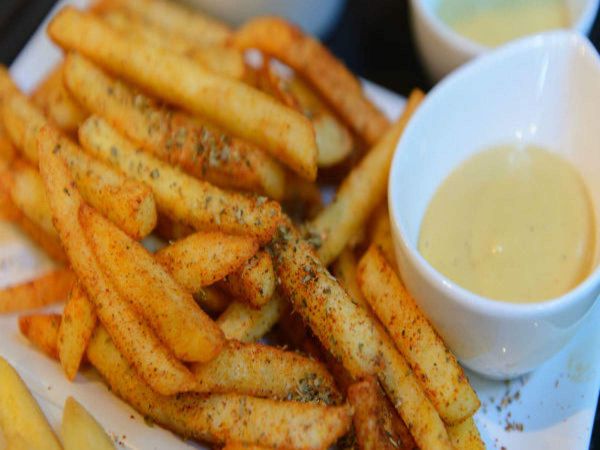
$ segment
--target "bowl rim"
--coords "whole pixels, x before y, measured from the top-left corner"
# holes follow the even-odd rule
[[[588,39],[575,31],[557,30],[527,37],[511,42],[492,52],[468,63],[453,72],[434,87],[414,114],[397,144],[392,161],[388,183],[388,205],[390,213],[390,223],[396,244],[401,246],[403,254],[416,271],[433,287],[465,308],[487,315],[492,315],[509,319],[513,318],[534,320],[553,315],[571,307],[580,302],[598,288],[600,281],[600,262],[595,267],[585,279],[572,289],[560,296],[538,302],[526,303],[514,303],[495,300],[476,294],[460,286],[435,269],[419,252],[417,246],[413,245],[403,224],[396,199],[399,194],[393,181],[401,176],[401,156],[409,149],[404,149],[405,143],[420,120],[431,108],[435,108],[439,95],[463,80],[478,76],[480,72],[492,66],[500,64],[518,54],[535,51],[548,46],[567,48],[578,47],[584,49],[584,56],[595,61],[598,72],[600,72],[600,56]],[[596,223],[596,227],[600,227],[600,223]]]
[[[426,0],[411,0],[411,5],[427,23],[430,29],[434,29],[439,34],[454,47],[461,49],[471,57],[493,50],[499,47],[492,47],[479,43],[468,38],[457,32],[449,25],[440,18],[438,14],[434,12],[434,8],[425,5]],[[569,28],[562,29],[562,31],[574,30],[584,35],[588,35],[592,27],[600,6],[600,0],[586,0],[586,4],[578,18],[573,22]],[[550,33],[557,30],[549,30]],[[532,35],[516,39],[518,40]],[[545,32],[535,34],[545,34]]]

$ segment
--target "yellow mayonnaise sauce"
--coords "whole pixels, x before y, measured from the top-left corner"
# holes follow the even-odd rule
[[[588,191],[578,171],[569,163],[557,155],[536,147],[498,147],[475,155],[456,169],[439,187],[427,209],[421,225],[418,247],[421,254],[433,267],[459,285],[473,292],[492,299],[521,303],[540,301],[560,296],[577,285],[590,273],[595,253],[595,226],[594,211]]]
[[[467,38],[484,45],[494,47],[519,37],[552,29],[563,28],[568,28],[570,24],[569,12],[564,0],[441,0],[438,9],[438,16],[457,32]]]

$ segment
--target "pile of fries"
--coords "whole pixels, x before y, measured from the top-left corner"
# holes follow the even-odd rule
[[[460,366],[405,289],[395,267],[386,202],[388,172],[396,142],[424,95],[414,91],[402,116],[393,124],[367,99],[358,80],[317,41],[283,19],[259,17],[236,29],[164,0],[106,0],[86,12],[66,7],[51,21],[47,33],[65,52],[65,59],[30,98],[21,93],[4,70],[0,74],[0,190],[2,218],[14,222],[58,263],[56,270],[32,281],[0,291],[0,312],[24,311],[67,299],[63,313],[20,316],[20,331],[45,354],[59,361],[68,379],[73,380],[84,363],[94,366],[114,393],[145,416],[182,436],[227,449],[326,449],[330,447],[364,449],[479,449],[484,447],[472,417],[480,403]],[[323,184],[342,179],[332,203],[323,207],[320,192]],[[151,253],[141,242],[153,232],[169,244]],[[24,448],[45,448],[25,433],[4,433],[24,440]]]

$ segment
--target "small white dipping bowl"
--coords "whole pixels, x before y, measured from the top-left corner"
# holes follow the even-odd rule
[[[411,0],[411,18],[412,32],[422,61],[432,81],[437,81],[456,68],[473,58],[488,52],[491,48],[480,44],[469,39],[456,32],[438,16],[438,6],[442,0]],[[571,30],[579,31],[582,35],[587,35],[590,31],[598,11],[600,0],[564,0],[571,20]]]
[[[391,168],[388,196],[392,229],[400,271],[406,286],[452,350],[466,366],[486,376],[498,379],[511,378],[531,371],[560,350],[574,334],[590,310],[600,291],[599,245],[600,237],[600,59],[590,42],[576,33],[557,31],[516,41],[462,67],[434,88],[414,115],[398,144]],[[422,218],[437,188],[456,167],[476,153],[507,142],[537,145],[560,154],[578,168],[589,190],[595,210],[597,246],[593,271],[579,286],[559,298],[532,304],[514,304],[491,300],[475,294],[459,286],[434,269],[418,252],[418,241]]]

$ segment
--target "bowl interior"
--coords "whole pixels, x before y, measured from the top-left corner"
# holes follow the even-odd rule
[[[520,143],[537,145],[560,154],[579,169],[588,187],[595,210],[597,235],[596,242],[600,242],[600,132],[597,101],[600,97],[600,63],[596,52],[586,39],[569,32],[553,32],[515,42],[463,67],[438,85],[429,95],[411,121],[397,147],[390,179],[390,205],[402,237],[408,247],[416,253],[421,222],[427,207],[437,188],[456,167],[475,153],[500,144]],[[595,265],[598,266],[600,245],[596,245]],[[420,254],[415,255],[422,264],[427,264]]]

